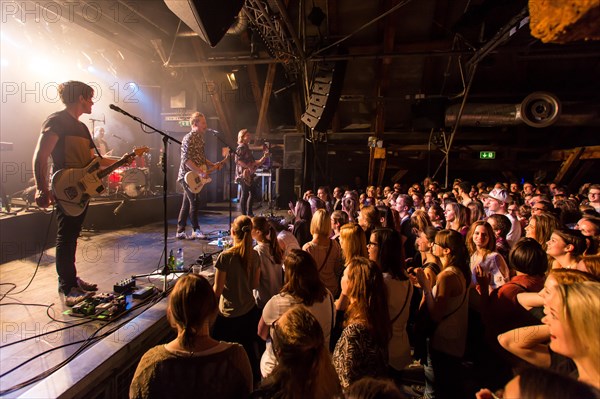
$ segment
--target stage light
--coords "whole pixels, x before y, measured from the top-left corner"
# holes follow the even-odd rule
[[[231,72],[226,74],[228,80],[232,90],[236,90],[238,89],[238,85],[236,79],[235,72]]]
[[[96,69],[91,65],[90,64],[87,68],[87,71],[91,73],[95,73],[96,71]]]

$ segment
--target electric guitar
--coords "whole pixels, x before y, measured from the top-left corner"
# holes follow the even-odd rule
[[[263,157],[257,162],[253,165],[249,167],[243,169],[241,176],[238,177],[237,184],[243,184],[249,187],[252,186],[255,176],[256,171],[270,156],[269,144],[265,143],[263,146]]]
[[[89,164],[83,168],[77,168],[61,169],[54,173],[51,179],[51,189],[57,204],[66,215],[71,216],[78,216],[82,214],[86,208],[91,198],[99,195],[106,189],[101,180],[118,168],[130,162],[134,157],[143,155],[151,149],[148,147],[135,148],[132,153],[126,155],[118,161],[104,169],[100,169],[100,158],[96,157]]]
[[[201,166],[202,173],[200,174],[194,171],[190,171],[186,173],[184,177],[184,181],[187,187],[192,193],[197,194],[202,190],[204,186],[212,181],[212,180],[208,175],[221,168],[221,166],[229,157],[229,153],[224,159],[215,164],[215,166],[208,170],[205,164]]]

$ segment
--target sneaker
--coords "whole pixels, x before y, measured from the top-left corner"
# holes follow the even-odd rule
[[[93,293],[84,291],[76,287],[72,287],[68,294],[65,295],[65,304],[70,307],[71,307],[79,303],[92,296],[93,296]]]
[[[82,290],[83,291],[90,292],[97,291],[98,289],[97,285],[86,282],[78,277],[77,280],[77,282],[78,288]]]
[[[206,239],[206,236],[202,233],[200,229],[196,229],[192,234],[192,238],[203,240]]]
[[[188,238],[185,232],[186,231],[184,231],[176,233],[176,239],[186,239]]]

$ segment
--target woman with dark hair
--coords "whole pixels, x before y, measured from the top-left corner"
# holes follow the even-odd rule
[[[187,398],[191,397],[210,398],[228,398],[235,399],[248,396],[252,389],[252,372],[248,358],[242,346],[238,344],[217,341],[210,336],[210,328],[218,313],[217,302],[210,285],[204,277],[192,274],[180,277],[170,295],[167,310],[167,317],[171,325],[177,331],[177,338],[164,345],[156,346],[145,353],[138,365],[131,383],[129,394],[129,398]]]
[[[391,326],[388,309],[387,298],[387,290],[383,281],[383,276],[378,266],[373,262],[363,257],[353,257],[345,269],[342,279],[342,295],[347,297],[349,301],[342,334],[335,347],[333,358],[333,362],[343,388],[347,388],[350,384],[364,376],[380,377],[387,375],[388,355],[387,349],[391,335]]]
[[[591,386],[564,375],[538,368],[530,368],[519,371],[521,372],[506,384],[502,393],[502,397],[507,398],[534,399],[542,398],[545,399],[600,399],[600,391]],[[494,399],[498,397],[492,393],[489,389],[481,389],[476,395],[476,399]]]
[[[579,230],[555,229],[547,243],[546,253],[554,259],[551,268],[559,268],[576,269],[579,261],[584,252],[586,251],[587,245],[585,238]]]
[[[256,305],[252,290],[258,288],[260,276],[260,263],[258,255],[252,247],[252,221],[248,216],[240,215],[234,221],[231,228],[233,239],[233,246],[220,254],[215,264],[215,273],[213,289],[216,297],[219,301],[219,312],[213,330],[214,338],[229,342],[237,342],[243,345],[249,357],[255,378],[259,378],[259,358],[256,348],[256,327],[260,318],[260,312]]]
[[[402,266],[401,254],[398,250],[400,243],[399,233],[391,229],[376,229],[372,232],[368,247],[369,259],[379,266],[383,274],[383,278],[388,294],[388,307],[392,328],[392,335],[388,346],[390,371],[395,376],[399,377],[399,372],[412,362],[409,339],[407,333],[407,325],[413,288],[406,272]]]
[[[298,304],[302,304],[315,316],[322,328],[327,345],[329,345],[330,333],[335,321],[335,314],[332,294],[326,288],[320,279],[317,267],[311,255],[304,251],[295,249],[290,251],[284,262],[286,282],[279,294],[272,297],[265,306],[258,327],[258,335],[267,341],[266,348],[261,360],[261,373],[264,378],[270,374],[277,362],[269,332],[273,322],[289,309]]]
[[[433,203],[428,210],[428,215],[433,226],[439,230],[443,230],[446,222],[444,215],[444,211],[440,205],[436,203]]]
[[[494,232],[490,224],[485,221],[475,221],[467,233],[466,242],[470,254],[471,280],[472,284],[477,284],[476,271],[477,266],[483,272],[490,274],[491,278],[487,285],[490,292],[506,283],[510,278],[508,267],[504,259],[499,253],[495,252],[496,245]]]
[[[473,224],[476,221],[483,220],[485,217],[485,211],[482,202],[475,200],[467,204],[467,208],[470,210],[469,215],[469,223],[468,221],[469,226]]]
[[[294,211],[294,220],[292,232],[296,238],[300,247],[301,247],[306,243],[311,240],[310,228],[310,224],[312,217],[312,212],[310,204],[307,200],[299,199],[296,204]]]
[[[493,331],[494,338],[498,334],[511,329],[531,324],[535,324],[529,315],[518,302],[517,295],[527,292],[537,293],[543,288],[548,265],[546,254],[538,243],[530,238],[523,238],[515,244],[509,255],[509,264],[515,275],[511,280],[499,288],[494,290],[487,296],[485,286],[489,284],[490,275],[483,270],[480,266],[476,266],[476,272],[477,280],[482,289],[481,294],[487,305],[487,314],[495,327]]]
[[[260,262],[260,277],[258,289],[254,291],[256,302],[259,308],[262,309],[270,298],[281,290],[283,282],[283,271],[282,267],[283,257],[283,252],[277,240],[277,233],[265,217],[259,216],[252,219],[253,228],[252,231],[252,238],[256,240],[257,244],[254,249],[259,256]]]
[[[417,279],[423,290],[422,306],[426,306],[432,320],[438,325],[429,340],[427,366],[425,366],[426,391],[426,397],[446,398],[463,397],[462,393],[461,359],[465,352],[467,335],[468,305],[467,295],[471,277],[468,252],[461,234],[453,230],[441,230],[436,236],[432,252],[442,261],[442,270],[437,276],[434,288],[421,268],[416,269]]]
[[[273,321],[271,329],[272,345],[277,364],[270,375],[261,383],[259,388],[252,394],[251,398],[256,399],[285,398],[292,399],[327,399],[341,397],[342,391],[327,348],[327,341],[323,334],[321,325],[310,310],[302,305],[297,305],[284,312],[278,319]]]
[[[332,236],[331,238],[335,240],[339,243],[340,230],[342,226],[348,223],[348,215],[343,211],[339,210],[335,210],[330,217],[331,222]]]

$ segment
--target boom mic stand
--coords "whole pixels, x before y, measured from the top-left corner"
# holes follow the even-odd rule
[[[166,293],[167,289],[167,277],[170,273],[168,262],[167,242],[168,236],[167,200],[167,192],[168,182],[167,165],[168,144],[170,140],[181,145],[182,143],[178,140],[164,132],[146,123],[140,118],[132,115],[111,103],[110,108],[114,111],[122,113],[140,124],[149,128],[162,136],[163,146],[163,158],[162,162],[163,180],[163,223],[164,227],[163,248],[163,258],[164,264],[161,273],[153,273],[137,275],[132,276],[133,279],[141,277],[145,277],[155,275],[163,275],[163,293]]]

